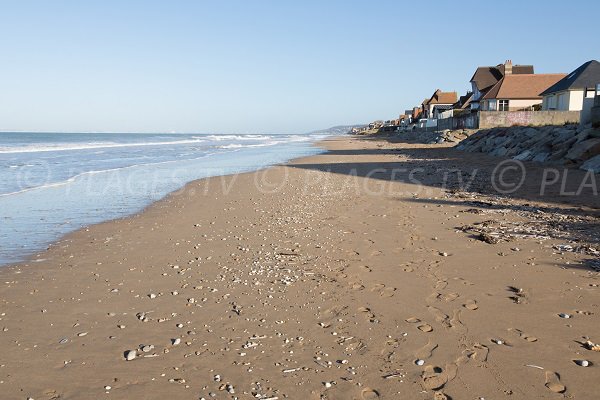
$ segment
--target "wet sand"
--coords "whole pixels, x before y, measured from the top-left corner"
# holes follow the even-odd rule
[[[397,139],[344,137],[322,142],[330,152],[252,173],[195,181],[133,217],[96,225],[67,236],[30,262],[0,269],[0,398],[5,399],[430,399],[595,399],[600,391],[600,352],[589,349],[586,341],[600,343],[600,265],[598,261],[598,197],[592,185],[584,186],[578,195],[573,195],[589,178],[583,172],[570,170],[563,189],[560,181],[540,191],[544,168],[529,163],[522,185],[507,196],[498,197],[491,183],[499,158],[462,153],[446,147],[405,143]],[[518,180],[509,169],[504,183]],[[587,368],[576,364],[583,359],[589,362]]]

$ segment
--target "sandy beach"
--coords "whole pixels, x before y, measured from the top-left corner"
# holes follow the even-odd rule
[[[67,236],[27,263],[0,268],[0,399],[8,399],[430,399],[597,399],[600,392],[600,353],[587,342],[600,343],[600,267],[597,250],[600,237],[598,185],[584,171],[559,169],[561,179],[547,185],[543,164],[527,164],[522,181],[513,167],[499,175],[500,158],[457,151],[446,146],[405,143],[398,139],[338,137],[319,143],[329,152],[251,173],[205,179],[193,182],[132,217],[95,225]]]

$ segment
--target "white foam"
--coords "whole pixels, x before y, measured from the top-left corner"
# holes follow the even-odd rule
[[[183,144],[193,144],[206,142],[206,139],[190,139],[186,140],[182,140],[158,142],[121,143],[109,142],[93,142],[82,144],[75,143],[55,144],[43,144],[29,145],[18,147],[0,147],[0,154],[28,153],[45,152],[84,150],[91,149],[114,148],[130,147],[149,146],[176,145]]]

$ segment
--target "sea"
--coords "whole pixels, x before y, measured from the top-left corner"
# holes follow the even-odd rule
[[[57,133],[0,132],[0,266],[31,259],[65,234],[83,227],[137,213],[153,202],[197,179],[252,171],[300,157],[323,152],[313,143],[324,138],[326,134],[286,135],[218,134]]]

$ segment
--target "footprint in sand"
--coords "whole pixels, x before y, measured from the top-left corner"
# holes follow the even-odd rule
[[[393,297],[395,290],[396,292],[396,288],[392,287],[387,287],[383,284],[375,284],[371,290],[373,292],[379,292],[380,296],[383,297]]]
[[[364,285],[363,285],[359,282],[351,282],[350,285],[351,289],[356,290],[362,290],[364,289]]]
[[[449,316],[444,313],[439,309],[435,307],[429,306],[427,308],[434,317],[438,323],[439,323],[446,328],[450,328],[452,326],[449,320]]]
[[[516,328],[509,328],[508,331],[517,335],[523,339],[529,342],[535,342],[538,340],[537,337],[530,335]]]
[[[467,300],[463,306],[469,310],[473,311],[478,309],[477,301],[469,299],[471,300]]]
[[[443,297],[444,301],[449,302],[451,302],[457,299],[457,298],[461,296],[457,293],[453,292],[454,293],[449,293],[444,295]]]
[[[558,373],[551,371],[546,371],[545,374],[545,379],[546,381],[545,386],[550,390],[555,393],[562,393],[566,391],[566,387],[560,382],[560,377]]]
[[[425,389],[430,390],[438,390],[444,387],[448,380],[446,376],[440,367],[428,365],[425,369],[421,376],[422,380],[422,384]]]
[[[319,322],[327,322],[332,320],[338,317],[347,307],[345,306],[335,306],[321,312],[319,316]]]
[[[370,272],[372,271],[370,267],[363,265],[358,267],[360,268],[359,269],[364,272]]]
[[[446,287],[448,284],[448,282],[444,280],[439,280],[441,281],[437,281],[434,287],[435,289],[440,290],[446,288]]]
[[[488,356],[489,352],[489,348],[486,346],[478,343],[473,346],[475,352],[473,357],[478,360],[483,362],[487,361]]]
[[[441,294],[436,292],[435,292],[426,297],[426,302],[429,303],[433,303],[439,301]]]
[[[434,350],[438,347],[438,343],[434,343],[429,340],[428,343],[416,351],[415,354],[416,358],[419,359],[424,360],[431,357],[433,353]]]
[[[433,329],[431,325],[424,323],[426,324],[422,324],[418,326],[417,325],[417,330],[418,329],[424,332],[428,333],[433,331]]]
[[[434,400],[449,400],[449,397],[445,394],[442,392],[435,392],[434,396]]]
[[[411,323],[412,324],[420,322],[421,320],[415,317],[411,317],[404,320],[408,323]]]
[[[379,397],[379,393],[375,390],[367,387],[368,388],[363,389],[361,393],[361,398],[365,400],[376,399],[380,398]]]
[[[425,367],[424,371],[421,376],[422,378],[422,384],[425,389],[432,390],[439,390],[443,388],[446,384],[456,378],[458,371],[458,367],[456,363],[446,363],[444,370],[439,367],[429,365]]]
[[[358,310],[358,312],[363,313],[365,316],[369,321],[370,322],[377,322],[377,320],[375,318],[375,314],[373,313],[372,312],[370,308],[366,307],[360,307],[356,310]]]
[[[455,309],[453,312],[453,316],[450,320],[450,325],[451,329],[455,330],[462,333],[466,332],[466,329],[462,322],[460,318],[461,310],[462,309]]]
[[[381,291],[384,287],[385,289],[385,285],[383,284],[375,284],[371,289],[372,292]]]

